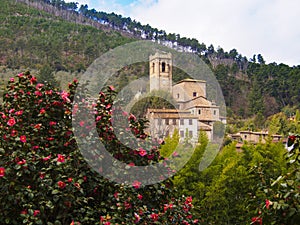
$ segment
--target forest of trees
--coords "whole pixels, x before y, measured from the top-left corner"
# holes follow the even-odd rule
[[[0,12],[1,20],[6,22],[1,24],[0,35],[0,66],[2,66],[2,79],[8,79],[4,69],[18,69],[23,68],[41,70],[50,66],[54,74],[60,71],[78,74],[86,69],[95,59],[108,50],[120,45],[139,39],[146,39],[159,42],[182,51],[190,51],[200,56],[213,70],[221,86],[229,112],[241,118],[248,118],[260,112],[266,117],[279,112],[285,107],[298,107],[300,103],[298,87],[300,75],[300,66],[291,67],[281,63],[275,63],[266,64],[262,55],[258,54],[249,59],[243,56],[235,49],[226,52],[220,47],[216,48],[212,45],[208,46],[195,39],[182,37],[178,34],[172,34],[153,28],[149,25],[144,25],[134,20],[111,13],[99,12],[94,9],[89,9],[87,5],[79,5],[75,3],[69,3],[59,0],[47,0],[43,1],[31,0],[21,0],[13,1],[3,0]],[[120,86],[131,80],[130,75],[117,80],[121,82]],[[134,76],[146,75],[147,68],[143,68],[144,74],[140,74],[140,71],[131,70]],[[38,9],[31,8],[17,2],[23,2]],[[64,80],[63,76],[58,78]]]

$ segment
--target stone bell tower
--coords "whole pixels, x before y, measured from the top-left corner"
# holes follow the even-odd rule
[[[155,90],[163,90],[168,92],[172,94],[172,57],[171,53],[160,52],[156,52],[154,55],[150,55],[149,60],[149,65],[150,85],[150,91]]]

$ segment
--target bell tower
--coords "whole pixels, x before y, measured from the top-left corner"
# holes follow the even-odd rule
[[[172,57],[171,53],[159,52],[161,53],[157,52],[153,55],[150,55],[149,60],[149,66],[150,86],[150,91],[155,90],[163,90],[171,93],[172,95]]]

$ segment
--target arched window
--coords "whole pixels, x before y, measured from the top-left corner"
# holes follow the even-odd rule
[[[152,73],[156,72],[155,71],[155,63],[152,63]]]
[[[162,72],[166,72],[166,63],[164,62],[162,62]]]

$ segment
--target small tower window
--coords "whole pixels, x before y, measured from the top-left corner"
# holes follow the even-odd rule
[[[199,116],[201,113],[201,109],[199,109],[198,112]]]
[[[155,71],[155,63],[152,63],[152,73],[156,72]]]
[[[162,64],[162,72],[166,72],[166,63],[164,61]]]
[[[177,98],[181,97],[180,96],[179,92],[177,95]]]
[[[197,96],[197,92],[193,92],[193,97],[196,97]]]

